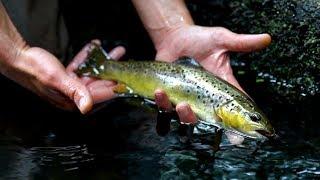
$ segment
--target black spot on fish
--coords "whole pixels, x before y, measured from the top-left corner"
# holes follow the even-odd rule
[[[200,99],[201,96],[199,94],[197,98]]]

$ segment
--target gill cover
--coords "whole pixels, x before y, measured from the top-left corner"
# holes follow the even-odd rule
[[[265,139],[265,137],[258,132],[256,131],[259,130],[264,131],[268,131],[268,128],[265,123],[262,123],[265,121],[253,121],[250,117],[250,115],[254,113],[248,111],[241,106],[241,105],[236,102],[232,101],[229,102],[219,107],[215,110],[217,115],[220,119],[223,127],[226,129],[238,134],[248,137],[254,138]]]

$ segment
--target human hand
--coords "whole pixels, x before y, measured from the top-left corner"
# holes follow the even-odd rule
[[[270,35],[266,34],[249,35],[243,34],[237,34],[221,27],[205,27],[193,25],[184,25],[168,32],[164,39],[155,45],[157,52],[156,59],[172,62],[180,57],[185,56],[193,57],[207,70],[227,81],[239,89],[243,91],[243,90],[235,78],[230,64],[229,52],[249,52],[267,47],[271,41]]]
[[[182,56],[187,56],[195,58],[204,68],[216,75],[227,81],[239,89],[243,91],[243,90],[233,75],[228,52],[232,51],[237,52],[247,52],[262,49],[269,45],[271,41],[271,37],[267,34],[253,35],[243,35],[234,33],[224,28],[218,27],[204,27],[193,25],[184,25],[167,32],[164,38],[160,41],[154,41],[160,43],[155,44],[157,51],[156,59],[171,62]],[[196,117],[187,104],[183,103],[176,105],[176,111],[177,111],[181,122],[196,122]],[[168,107],[169,102],[161,102],[160,105],[164,107]],[[159,97],[167,96],[161,91],[157,92]]]
[[[93,104],[110,98],[113,96],[113,92],[110,88],[115,84],[112,82],[95,80],[87,78],[77,78],[73,72],[73,68],[79,63],[85,60],[90,44],[89,44],[83,48],[68,67],[66,72],[65,67],[61,64],[57,58],[45,50],[37,47],[21,46],[16,46],[17,49],[13,48],[9,50],[8,54],[16,54],[16,56],[8,56],[8,58],[1,62],[0,70],[2,74],[22,85],[48,101],[58,107],[67,110],[72,110],[77,107],[82,113],[86,113],[91,109]],[[117,59],[124,54],[124,50],[121,46],[113,50],[110,54],[113,58]]]
[[[54,56],[45,50],[37,47],[33,47],[23,46],[15,56],[2,61],[0,69],[2,74],[15,81],[19,84],[27,88],[57,106],[61,108],[69,110],[74,108],[76,104],[82,113],[85,113],[91,109],[92,103],[91,95],[84,85],[70,77],[66,72],[64,67],[55,56]]]
[[[112,81],[102,80],[91,77],[85,77],[87,76],[80,77],[79,78],[75,72],[76,72],[80,64],[82,64],[86,59],[88,54],[95,46],[100,45],[100,41],[96,40],[93,40],[93,41],[85,46],[75,57],[67,67],[66,70],[69,76],[74,77],[72,78],[80,82],[88,89],[91,95],[94,104],[102,102],[112,98],[116,95],[115,94],[113,90],[116,86],[116,82]],[[125,53],[125,48],[121,46],[118,46],[109,52],[108,54],[113,60],[117,60],[121,58]]]
[[[0,28],[0,71],[2,74],[15,81],[19,84],[25,87],[48,100],[55,105],[65,109],[71,109],[75,107],[76,104],[82,113],[85,113],[92,108],[92,99],[90,94],[86,87],[78,81],[68,76],[65,69],[55,56],[43,49],[36,47],[30,47],[24,40],[13,24],[1,2],[0,3],[0,21],[1,19]]]

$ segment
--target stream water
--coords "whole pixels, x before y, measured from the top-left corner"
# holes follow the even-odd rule
[[[247,66],[238,61],[233,63],[235,67],[235,73],[240,83],[269,117],[280,137],[280,141],[260,143],[246,139],[242,146],[231,146],[224,140],[217,151],[217,139],[214,131],[200,134],[193,135],[192,143],[182,143],[178,128],[179,124],[173,120],[171,124],[171,131],[165,136],[159,136],[156,132],[156,110],[146,105],[142,105],[140,100],[120,100],[109,102],[94,113],[84,117],[76,113],[63,112],[53,108],[33,95],[19,87],[10,81],[0,77],[1,89],[0,100],[0,179],[121,179],[292,179],[320,179],[320,140],[318,110],[319,95],[313,96],[295,104],[286,104],[275,95],[267,92],[269,84],[256,82],[256,74],[251,72]],[[70,2],[69,21],[79,24],[70,26],[72,41],[79,41],[75,49],[79,49],[82,45],[93,37],[100,37],[104,38],[103,33],[108,34],[114,39],[127,39],[128,51],[128,57],[136,59],[140,58],[147,59],[153,56],[152,44],[143,29],[133,7],[127,8],[132,11],[132,17],[124,13],[122,7],[127,7],[128,2],[123,1],[119,8],[108,8],[108,13],[115,17],[123,18],[111,18],[105,21],[106,6],[93,7],[99,0],[92,3],[83,2],[83,8],[73,8],[74,4]],[[213,25],[217,23],[213,19],[224,19],[215,13],[223,10],[213,11],[217,17],[208,15],[201,11],[200,15],[212,21]],[[119,28],[114,31],[113,26]]]
[[[194,135],[191,143],[183,143],[178,132],[179,122],[171,121],[171,131],[165,136],[158,136],[155,129],[156,123],[156,111],[148,106],[138,105],[141,101],[132,99],[128,100],[121,99],[109,103],[95,113],[85,117],[63,112],[52,111],[38,112],[40,114],[27,114],[24,118],[19,115],[3,122],[0,137],[0,179],[258,179],[284,179],[307,178],[320,178],[320,138],[315,137],[308,139],[298,130],[288,126],[288,121],[283,121],[279,123],[274,123],[277,130],[281,137],[280,141],[263,143],[247,140],[240,146],[230,146],[224,137],[219,149],[216,149],[217,137],[213,131]],[[27,120],[26,117],[35,117]]]

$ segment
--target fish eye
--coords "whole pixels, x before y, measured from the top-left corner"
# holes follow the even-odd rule
[[[261,116],[258,114],[250,114],[250,118],[253,122],[257,122],[261,120]]]

